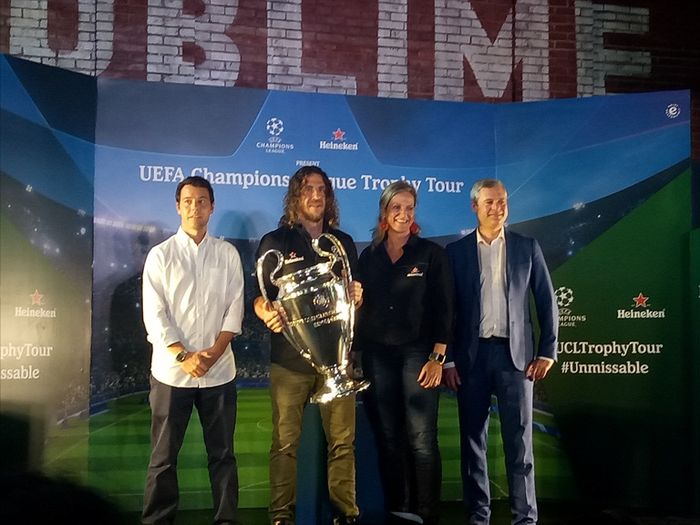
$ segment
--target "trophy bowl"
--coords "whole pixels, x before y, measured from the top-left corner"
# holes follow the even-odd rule
[[[268,301],[265,278],[279,290],[276,298],[270,303],[283,311],[285,322],[282,332],[287,341],[324,377],[324,384],[311,398],[311,403],[323,403],[364,390],[369,386],[369,381],[358,381],[348,376],[348,358],[353,339],[354,305],[350,298],[351,273],[347,255],[340,241],[331,234],[324,233],[312,242],[313,251],[327,260],[304,269],[277,277],[284,263],[284,255],[278,250],[268,250],[257,261],[256,272],[263,298]],[[277,258],[275,269],[265,277],[264,264],[269,255]],[[319,244],[320,239],[329,240],[333,251],[324,251]],[[339,259],[343,270],[340,275],[334,273],[333,268]]]

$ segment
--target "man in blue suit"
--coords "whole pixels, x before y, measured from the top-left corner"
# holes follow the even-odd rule
[[[505,458],[513,525],[537,523],[537,517],[532,440],[533,384],[547,375],[555,360],[558,328],[558,311],[551,281],[542,252],[536,240],[509,231],[504,227],[508,214],[507,190],[497,179],[485,179],[475,182],[470,194],[471,206],[477,217],[478,227],[474,232],[447,246],[456,289],[454,342],[449,346],[444,380],[446,385],[457,392],[461,440],[461,469],[465,504],[469,524],[488,525],[490,518],[490,495],[486,455],[489,414],[492,393],[497,398]],[[539,344],[535,346],[530,307],[530,294],[534,299],[540,330]]]

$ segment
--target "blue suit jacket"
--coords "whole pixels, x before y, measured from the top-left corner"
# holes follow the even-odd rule
[[[556,349],[558,329],[558,311],[550,277],[540,246],[535,239],[505,230],[506,250],[506,266],[510,351],[513,363],[517,369],[522,370],[536,357],[545,357],[556,359]],[[452,268],[456,290],[454,338],[448,349],[448,360],[453,360],[460,371],[469,371],[473,365],[477,352],[481,312],[480,275],[477,247],[476,230],[465,237],[447,246],[447,252]],[[540,329],[540,338],[536,352],[530,307],[530,289],[534,298]]]

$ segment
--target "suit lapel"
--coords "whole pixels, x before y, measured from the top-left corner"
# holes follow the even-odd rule
[[[480,272],[477,245],[477,240],[476,233],[475,231],[467,237],[466,252],[466,256],[467,268],[470,268],[469,279],[470,285],[473,293],[480,297]]]
[[[517,240],[506,228],[505,235],[506,259],[506,295],[508,299],[507,304],[509,318],[513,318],[510,309],[512,304],[514,303],[511,299],[511,289],[510,282],[515,274],[515,256],[517,249]]]
[[[509,290],[509,283],[512,275],[514,275],[514,266],[515,240],[508,230],[505,231],[506,263],[506,289]]]

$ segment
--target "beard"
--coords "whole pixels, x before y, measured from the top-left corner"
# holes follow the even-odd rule
[[[325,214],[325,210],[318,211],[314,210],[311,211],[306,209],[301,209],[300,214],[301,218],[305,220],[310,222],[315,223],[323,221]]]

